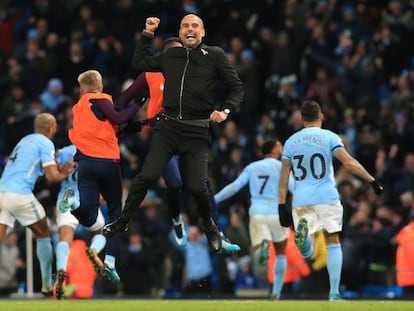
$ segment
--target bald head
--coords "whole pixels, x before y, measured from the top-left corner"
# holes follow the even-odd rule
[[[184,47],[190,48],[194,48],[198,46],[202,41],[205,35],[204,23],[201,18],[194,14],[189,14],[184,16],[180,23],[179,36]]]
[[[194,14],[188,14],[184,16],[181,21],[181,25],[183,22],[194,21],[195,21],[200,24],[200,25],[204,30],[204,26],[203,21],[198,15]]]
[[[43,134],[49,138],[53,137],[56,132],[57,128],[57,123],[55,118],[52,114],[48,113],[40,113],[35,117],[34,124],[34,132]]]

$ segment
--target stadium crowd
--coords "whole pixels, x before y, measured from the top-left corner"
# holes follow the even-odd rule
[[[349,152],[363,164],[384,186],[385,191],[378,200],[370,188],[338,166],[335,175],[345,212],[343,231],[341,236],[344,258],[341,290],[361,294],[370,284],[389,288],[405,277],[399,271],[397,233],[414,218],[414,40],[414,0],[309,0],[237,1],[91,0],[31,0],[5,0],[0,3],[0,159],[2,168],[13,147],[21,137],[32,131],[33,118],[40,112],[51,112],[58,121],[59,129],[55,139],[56,149],[69,145],[67,131],[71,126],[71,110],[79,95],[76,78],[84,70],[95,69],[102,73],[106,92],[114,95],[115,102],[123,90],[139,73],[130,69],[133,51],[142,30],[141,22],[148,16],[161,16],[162,21],[153,40],[154,54],[160,51],[163,40],[175,35],[182,15],[193,13],[203,17],[207,32],[205,43],[222,47],[236,68],[244,86],[245,94],[241,109],[222,124],[211,126],[213,138],[210,166],[210,175],[215,193],[234,180],[248,163],[261,158],[260,145],[268,138],[276,137],[283,141],[301,127],[299,108],[303,100],[312,99],[320,103],[325,117],[323,126],[341,135]],[[184,250],[178,248],[173,240],[165,202],[165,186],[161,178],[143,202],[128,233],[124,237],[118,268],[122,282],[120,287],[99,278],[95,282],[95,294],[157,295],[234,294],[241,289],[267,287],[266,271],[254,265],[250,257],[250,243],[247,229],[249,198],[246,190],[219,205],[220,227],[231,240],[243,248],[239,253],[211,255],[196,225],[193,199],[188,195],[183,198],[182,211],[188,225],[189,243]],[[131,179],[141,168],[149,146],[150,134],[144,130],[120,140],[125,193]],[[15,260],[19,272],[24,268],[23,230],[16,229],[20,237],[10,236],[1,248],[0,269],[0,292],[14,291],[25,278],[24,274],[15,273],[3,282],[3,252],[10,252],[7,260]],[[326,271],[308,262],[312,274],[299,278],[285,289],[294,295],[321,293],[319,278],[327,278]],[[34,192],[46,208],[52,229],[59,186],[49,184],[41,178]],[[195,293],[196,283],[211,277],[213,291]],[[226,94],[218,91],[216,103],[220,106]],[[89,239],[81,228],[76,232],[79,239]],[[411,276],[411,283],[399,283],[413,288],[414,280]],[[142,94],[135,101],[145,100],[147,94]],[[199,266],[206,267],[201,276]]]

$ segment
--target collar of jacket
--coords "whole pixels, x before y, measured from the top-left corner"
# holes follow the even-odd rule
[[[190,56],[193,57],[201,56],[205,56],[209,55],[210,51],[209,52],[209,47],[203,44],[201,44],[195,48],[189,50]],[[172,47],[168,49],[168,51],[169,53],[174,56],[181,56],[186,55],[187,51],[188,50],[184,47]]]

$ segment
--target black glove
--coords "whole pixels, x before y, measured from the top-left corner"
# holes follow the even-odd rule
[[[127,133],[135,133],[141,131],[142,127],[142,125],[141,121],[137,120],[129,120],[127,124],[123,131]]]
[[[285,204],[279,204],[278,207],[279,215],[279,219],[281,226],[285,227],[289,227],[293,224],[292,209],[290,205],[289,206]]]
[[[163,111],[160,112],[154,116],[150,118],[144,119],[140,121],[142,126],[143,125],[148,126],[153,128],[160,120],[163,114]]]
[[[383,192],[384,189],[382,185],[376,180],[375,180],[370,183],[370,184],[376,194],[379,195]]]

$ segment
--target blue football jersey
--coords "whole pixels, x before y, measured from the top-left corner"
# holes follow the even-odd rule
[[[273,158],[267,158],[253,162],[246,166],[242,173],[230,184],[225,187],[219,192],[214,197],[217,203],[229,198],[239,191],[243,187],[248,184],[251,200],[251,204],[249,210],[249,215],[263,215],[278,214],[278,185],[280,177],[281,163],[280,161]],[[289,182],[289,190],[293,189],[294,180],[290,177]]]
[[[53,142],[48,138],[42,134],[37,133],[33,133],[22,138],[14,148],[7,162],[0,180],[0,191],[7,192],[12,192],[22,194],[30,194],[33,190],[38,177],[44,175],[44,167],[56,164],[54,154],[55,156],[55,148]]]
[[[340,137],[331,131],[317,127],[309,127],[301,130],[291,136],[285,143],[283,151],[282,158],[290,161],[295,182],[292,205],[293,207],[318,204],[335,204],[339,203],[339,194],[337,190],[334,175],[333,162],[333,152],[338,148],[343,148],[344,146]]]
[[[80,199],[79,194],[77,179],[77,176],[78,172],[76,168],[75,170],[71,172],[67,179],[61,181],[61,185],[60,190],[58,196],[58,201],[62,199],[65,191],[67,190],[65,189],[71,188],[74,190],[74,194],[78,201]],[[73,158],[77,150],[75,146],[73,145],[69,145],[59,150],[56,156],[56,161],[62,165]]]

